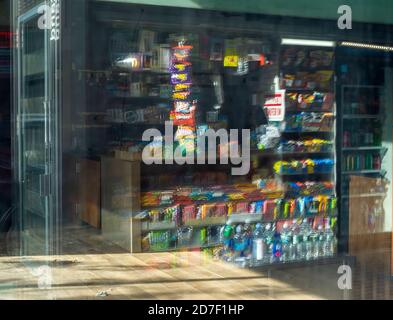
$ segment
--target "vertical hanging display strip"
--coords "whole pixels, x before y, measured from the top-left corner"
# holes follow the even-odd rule
[[[192,82],[191,78],[192,64],[190,61],[191,54],[193,47],[190,45],[186,45],[184,40],[178,43],[178,45],[172,48],[172,61],[170,69],[171,77],[171,85],[173,86],[172,97],[174,107],[170,115],[170,119],[177,128],[175,139],[178,143],[181,150],[182,150],[182,154],[195,151],[196,135],[196,122],[195,118],[196,106],[196,102],[191,99]]]

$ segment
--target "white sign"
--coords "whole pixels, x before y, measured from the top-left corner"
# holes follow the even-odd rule
[[[266,99],[264,108],[269,121],[284,121],[285,117],[285,90],[279,90],[274,94],[265,96]]]
[[[285,116],[285,90],[280,90],[275,93],[276,94],[270,95],[268,95],[264,98],[266,98],[264,108],[269,121],[271,121],[280,122],[284,120]]]
[[[45,4],[40,6],[37,13],[41,15],[38,20],[38,25],[39,29],[44,30],[50,30],[50,41],[58,41],[60,38],[60,0],[51,0],[49,5]]]

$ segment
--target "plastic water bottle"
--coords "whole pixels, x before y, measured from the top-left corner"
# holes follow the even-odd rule
[[[302,238],[300,228],[296,221],[295,220],[292,226],[292,240],[293,254],[291,259],[292,261],[300,259],[302,259],[303,255]]]
[[[251,225],[249,221],[246,221],[246,222],[243,228],[243,239],[245,248],[244,249],[243,254],[248,260],[250,259],[252,255],[252,251],[253,233]]]
[[[266,254],[266,245],[264,239],[264,231],[265,231],[262,225],[263,224],[258,223],[255,229],[253,234],[252,255],[253,263],[257,265],[262,263],[264,262],[264,258]]]
[[[314,231],[312,231],[310,235],[309,240],[311,244],[311,254],[310,259],[317,259],[319,256],[319,236],[318,232]]]
[[[272,254],[273,258],[273,262],[281,262],[282,260],[282,256],[283,252],[281,236],[277,231],[274,234],[273,241]]]
[[[281,234],[282,246],[282,261],[285,262],[290,261],[293,255],[292,233],[288,225],[288,223],[284,223],[283,228],[283,230]]]
[[[236,232],[233,239],[233,246],[235,257],[236,258],[241,257],[242,253],[244,249],[243,229],[243,228],[240,224],[236,228]]]
[[[307,220],[308,219],[304,219],[300,227],[300,233],[302,240],[302,253],[300,257],[302,259],[311,260],[312,256],[312,247],[311,238],[312,230],[310,225]]]
[[[330,227],[330,225],[326,225],[325,235],[325,239],[323,248],[323,252],[324,256],[330,257],[334,255],[335,254],[336,244],[336,239],[334,234]]]
[[[326,238],[326,235],[322,225],[318,227],[318,257],[323,257],[325,256],[324,251],[324,246]]]
[[[266,245],[266,253],[264,259],[265,262],[268,263],[272,263],[274,262],[273,253],[273,248],[274,232],[271,224],[267,224],[265,227],[265,230],[263,238]]]

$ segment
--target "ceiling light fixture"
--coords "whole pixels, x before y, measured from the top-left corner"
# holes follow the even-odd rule
[[[291,45],[308,46],[327,47],[333,47],[337,44],[333,41],[317,40],[299,39],[295,39],[283,38],[281,43],[283,44],[281,45]]]
[[[371,49],[376,50],[389,51],[393,51],[393,47],[379,45],[371,44],[360,43],[352,42],[342,42],[341,45],[344,46],[358,48]]]

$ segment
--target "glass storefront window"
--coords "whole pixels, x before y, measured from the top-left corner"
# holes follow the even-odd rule
[[[159,270],[160,259],[186,258],[200,269],[194,278],[202,280],[213,262],[220,277],[230,268],[241,275],[285,272],[291,276],[295,267],[302,272],[303,285],[288,282],[287,286],[300,286],[304,297],[365,298],[366,294],[359,287],[349,291],[337,284],[339,268],[348,267],[365,282],[367,272],[392,276],[392,136],[393,42],[391,38],[393,18],[372,4],[341,7],[337,0],[321,5],[318,11],[307,1],[302,1],[302,9],[292,3],[266,6],[253,0],[242,4],[231,1],[170,1],[164,5],[158,1],[19,1],[13,4],[13,20],[16,37],[13,117],[15,201],[22,257],[43,256],[50,267],[51,256],[63,262],[64,256],[91,256],[100,271],[103,264],[116,275],[117,254],[142,261],[153,270]],[[307,284],[315,280],[307,272],[311,269],[329,284],[322,288],[307,289]],[[173,262],[174,273],[191,276],[182,262]],[[98,255],[107,255],[105,263]]]

